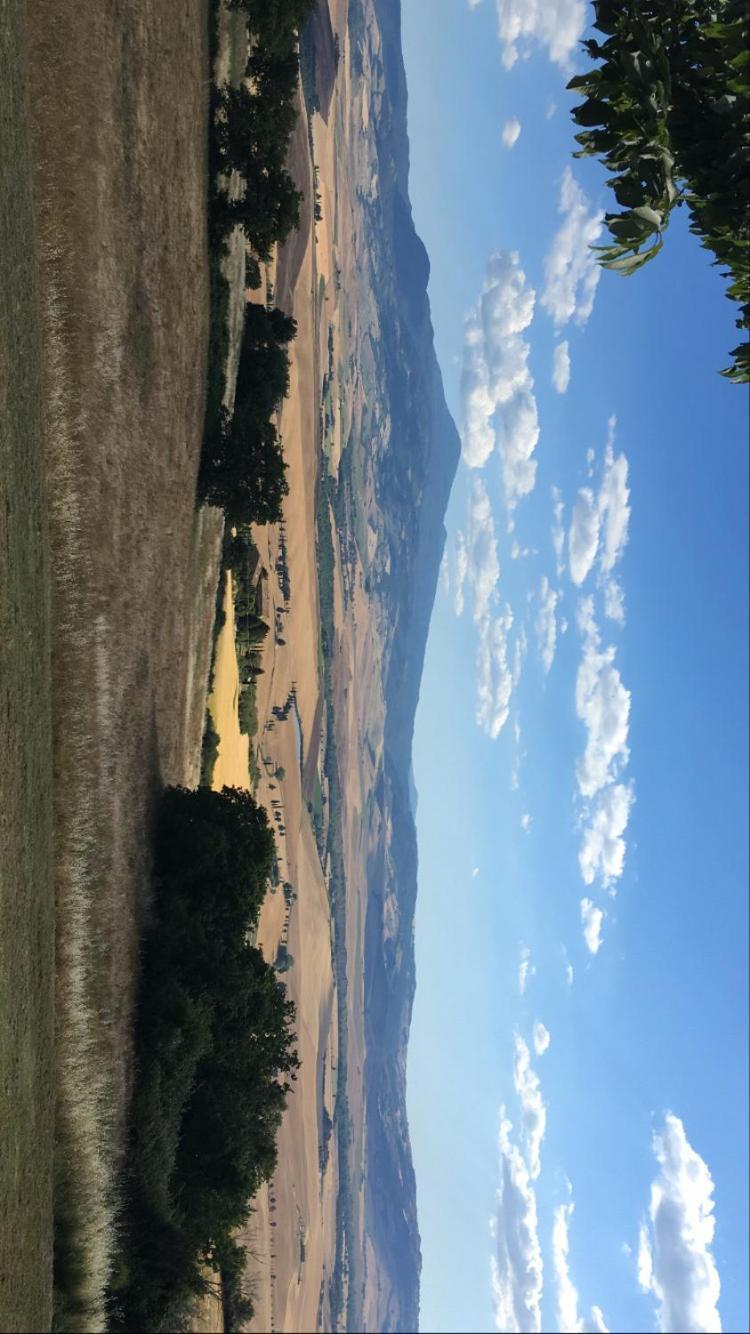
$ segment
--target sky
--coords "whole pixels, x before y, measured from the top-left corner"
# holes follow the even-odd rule
[[[677,211],[659,258],[628,280],[597,269],[590,254],[611,196],[598,163],[576,160],[567,80],[584,61],[577,45],[590,13],[580,0],[403,0],[403,43],[409,93],[410,189],[415,221],[431,260],[430,301],[446,396],[462,438],[462,458],[446,518],[448,538],[428,644],[414,745],[420,870],[416,918],[417,988],[409,1051],[408,1098],[422,1244],[421,1330],[748,1330],[748,396],[718,375],[738,337],[723,281]]]

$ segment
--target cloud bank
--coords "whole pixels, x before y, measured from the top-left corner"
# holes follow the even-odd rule
[[[641,1226],[638,1253],[638,1275],[640,1287],[656,1297],[659,1329],[667,1334],[692,1334],[696,1331],[720,1332],[722,1327],[719,1310],[720,1278],[711,1249],[715,1231],[714,1204],[714,1184],[708,1166],[688,1141],[682,1120],[670,1112],[666,1112],[662,1130],[653,1136],[653,1149],[660,1171],[652,1185],[648,1221]]]

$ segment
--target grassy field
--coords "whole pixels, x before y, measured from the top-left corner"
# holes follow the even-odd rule
[[[23,3],[11,0],[3,5],[0,27],[0,404],[0,1017],[0,1328],[22,1331],[50,1328],[52,1286],[52,1234],[54,911],[51,865],[52,809],[47,537],[45,516],[39,300],[34,265],[33,222],[27,129]]]
[[[203,717],[193,698],[206,686],[194,664],[200,639],[207,672],[212,597],[202,618],[200,589],[205,563],[218,557],[218,530],[195,519],[194,501],[205,401],[208,294],[206,235],[208,64],[206,7],[203,0],[67,6],[40,0],[27,13],[30,56],[30,108],[44,313],[45,427],[50,539],[56,936],[55,1198],[58,1313],[63,1328],[101,1330],[123,1164],[125,1117],[132,1085],[132,1026],[139,934],[149,907],[150,848],[156,797],[164,783],[186,781],[195,765],[200,731],[190,745],[187,722]]]

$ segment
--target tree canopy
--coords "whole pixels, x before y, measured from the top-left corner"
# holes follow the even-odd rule
[[[745,0],[594,0],[595,26],[603,37],[583,41],[589,57],[602,63],[570,81],[569,88],[585,95],[572,114],[582,131],[575,136],[581,147],[577,156],[596,155],[611,174],[607,182],[621,209],[605,214],[612,244],[598,248],[602,265],[624,275],[634,272],[660,251],[673,207],[688,205],[691,228],[730,280],[727,296],[741,304],[737,327],[750,330],[750,183],[746,164],[750,135],[750,8]],[[733,350],[733,365],[721,373],[735,381],[750,380],[750,355],[747,338]]]
[[[225,1269],[236,1278],[243,1265],[232,1234],[246,1219],[253,1194],[275,1168],[276,1135],[298,1063],[292,1030],[294,1010],[273,970],[247,938],[257,922],[276,850],[266,814],[244,790],[170,789],[165,792],[157,830],[153,919],[145,934],[135,1036],[135,1074],[121,1251],[110,1294],[113,1327],[128,1330],[184,1329],[191,1302],[206,1287],[205,1269]]]
[[[229,523],[274,522],[280,520],[283,495],[287,494],[286,468],[274,416],[289,389],[289,362],[286,347],[296,333],[295,321],[276,309],[268,309],[259,303],[247,302],[245,310],[245,324],[239,364],[233,415],[222,409],[210,436],[204,440],[198,483],[199,496],[203,501],[223,507]]]

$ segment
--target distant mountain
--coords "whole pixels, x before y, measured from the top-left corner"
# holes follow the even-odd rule
[[[355,0],[350,7],[350,39],[359,44],[361,78],[369,78],[374,92],[371,124],[377,158],[378,194],[363,203],[367,246],[376,275],[373,287],[381,332],[378,365],[383,411],[390,416],[389,446],[377,455],[375,482],[380,525],[389,556],[377,580],[376,595],[381,603],[380,625],[389,629],[384,655],[385,732],[382,771],[376,798],[378,826],[383,832],[375,844],[368,869],[365,941],[366,1128],[365,1229],[376,1263],[367,1266],[365,1304],[368,1329],[415,1331],[418,1326],[421,1259],[414,1176],[405,1101],[406,1054],[414,993],[414,915],[417,887],[416,797],[412,772],[412,741],[428,631],[445,540],[444,517],[459,458],[459,437],[447,407],[435,352],[428,297],[429,259],[414,226],[408,191],[407,87],[402,55],[400,4],[393,0]]]

